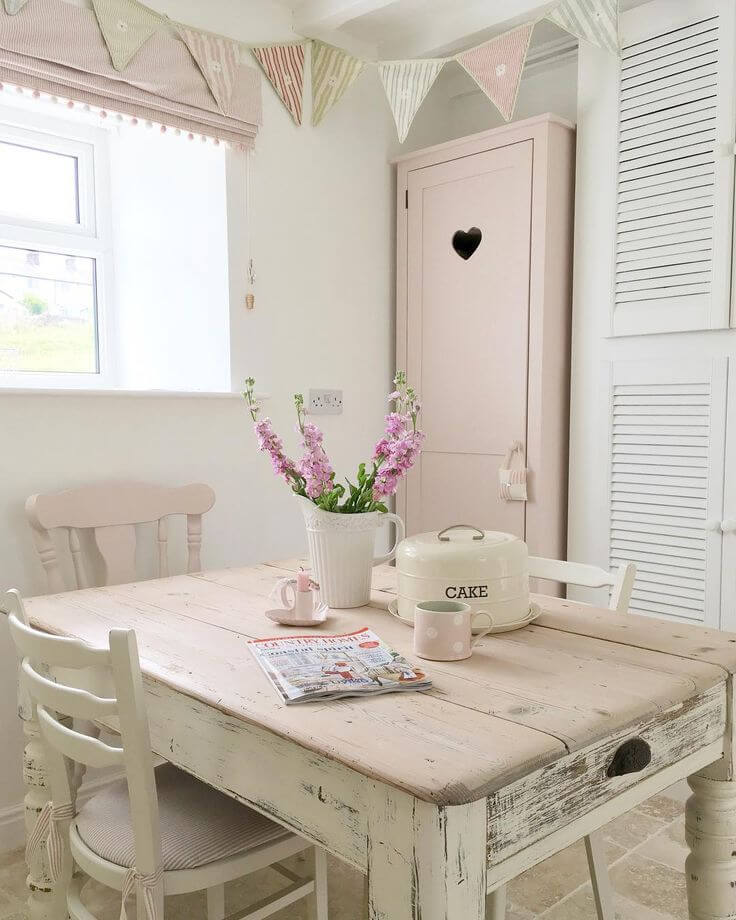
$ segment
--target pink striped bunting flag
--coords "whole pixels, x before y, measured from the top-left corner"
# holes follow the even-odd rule
[[[510,120],[513,114],[523,69],[533,29],[535,23],[527,23],[464,53],[457,55],[456,59],[494,104],[506,121]]]
[[[302,104],[305,52],[303,43],[258,47],[250,49],[296,124],[302,125]]]
[[[231,114],[231,100],[237,74],[240,64],[240,47],[239,43],[223,37],[201,32],[184,26],[179,26],[178,30],[204,77],[222,113],[226,115]]]

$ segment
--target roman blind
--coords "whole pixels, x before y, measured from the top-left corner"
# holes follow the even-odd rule
[[[612,569],[627,561],[636,563],[637,571],[631,610],[717,624],[720,571],[721,536],[708,529],[708,519],[721,517],[726,374],[725,363],[696,362],[681,369],[673,362],[620,362],[614,365],[611,393],[610,562]]]
[[[0,4],[0,80],[86,104],[252,147],[261,119],[260,77],[256,68],[237,62],[227,114],[223,113],[185,43],[168,28],[157,30],[145,43],[122,72],[115,70],[93,11],[59,0],[30,0],[18,13],[9,16]]]
[[[646,20],[638,30],[634,25],[624,37],[620,74],[614,323],[615,334],[632,334],[728,326],[728,282],[730,274],[730,233],[733,163],[720,149],[733,135],[733,72],[729,57],[734,42],[728,26],[733,13],[720,14],[720,3],[694,5],[688,21],[662,28],[661,17],[655,24],[642,12],[635,15]],[[707,7],[714,15],[701,15]]]

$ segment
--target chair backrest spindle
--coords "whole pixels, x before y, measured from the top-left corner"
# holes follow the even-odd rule
[[[75,803],[76,786],[69,762],[97,767],[124,766],[128,786],[135,847],[136,869],[144,875],[153,875],[162,865],[158,807],[149,730],[135,632],[131,630],[114,629],[109,633],[109,647],[92,647],[78,640],[47,634],[29,625],[18,591],[8,592],[10,632],[22,661],[21,672],[23,684],[35,705],[41,734],[46,747],[54,810]],[[78,720],[92,720],[108,724],[116,718],[120,734],[120,746],[103,742],[78,728]],[[88,688],[90,668],[105,675],[114,689],[114,696],[102,696]],[[65,865],[71,863],[66,850]],[[62,717],[73,717],[73,723]]]
[[[168,551],[168,516],[185,514],[187,521],[187,572],[200,571],[201,565],[202,515],[212,508],[215,498],[213,490],[205,484],[194,484],[173,488],[140,483],[122,482],[96,484],[53,494],[39,494],[29,497],[26,503],[26,514],[31,527],[35,546],[47,576],[50,591],[55,592],[89,586],[90,580],[85,568],[79,531],[91,531],[103,562],[103,584],[118,584],[136,581],[136,525],[155,524],[159,576],[164,577],[169,574]],[[66,529],[75,582],[67,585],[51,532],[56,529]]]

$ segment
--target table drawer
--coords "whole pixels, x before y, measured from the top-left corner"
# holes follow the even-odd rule
[[[724,682],[641,723],[564,757],[488,796],[487,801],[489,863],[496,864],[579,818],[647,777],[724,736],[726,724],[726,686]]]

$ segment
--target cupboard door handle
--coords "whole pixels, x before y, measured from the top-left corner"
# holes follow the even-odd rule
[[[726,519],[721,522],[721,531],[725,534],[732,533],[736,532],[736,519]]]
[[[649,744],[641,738],[633,738],[623,743],[616,751],[607,769],[608,778],[639,772],[651,763],[651,749]]]
[[[717,519],[708,519],[705,523],[705,529],[708,531],[720,533],[722,532],[722,522]]]

